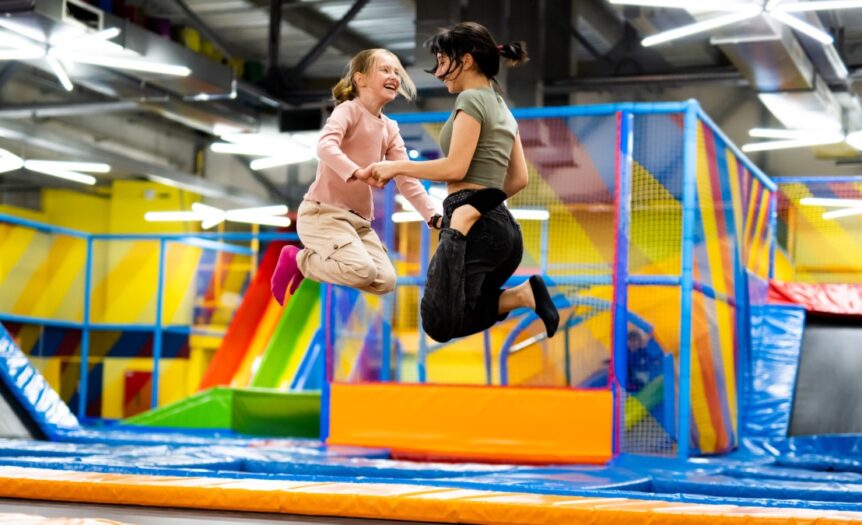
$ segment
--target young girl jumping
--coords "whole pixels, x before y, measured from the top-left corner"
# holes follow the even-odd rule
[[[380,295],[393,291],[396,283],[396,272],[381,241],[371,226],[373,215],[372,188],[382,188],[386,183],[376,179],[367,168],[373,163],[384,159],[405,161],[408,157],[396,123],[382,114],[381,109],[400,94],[409,100],[415,96],[415,87],[396,56],[385,49],[368,49],[360,52],[350,60],[347,73],[332,90],[337,105],[323,128],[317,147],[319,161],[316,177],[298,209],[297,231],[305,249],[289,246],[282,248],[271,282],[272,294],[281,305],[288,290],[293,293],[305,277],[321,282],[343,285]],[[437,206],[417,179],[398,176],[395,181],[399,190],[430,225],[437,226]]]
[[[438,246],[429,266],[425,291],[421,304],[423,328],[435,340],[442,342],[486,330],[518,307],[531,307],[543,321],[548,337],[554,336],[560,318],[541,276],[534,275],[520,285],[507,289],[502,288],[520,264],[523,253],[523,241],[519,226],[502,202],[528,185],[528,171],[516,121],[496,89],[501,57],[513,65],[527,61],[527,54],[523,43],[496,44],[487,28],[468,21],[442,31],[425,43],[436,59],[436,67],[430,71],[445,84],[450,93],[458,93],[454,110],[440,131],[440,145],[446,157],[424,162],[401,161],[376,163],[371,170],[380,181],[405,176],[448,182],[448,196],[444,201],[443,227]]]

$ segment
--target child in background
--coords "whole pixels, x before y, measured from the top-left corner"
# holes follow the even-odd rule
[[[297,231],[304,249],[289,245],[282,249],[271,283],[272,293],[281,305],[288,290],[293,293],[305,277],[321,282],[343,285],[380,295],[394,291],[396,272],[381,241],[371,226],[373,215],[372,188],[382,188],[386,183],[373,177],[368,166],[382,160],[406,160],[408,156],[396,123],[382,114],[382,108],[400,94],[409,100],[415,96],[415,86],[394,54],[384,49],[368,49],[360,52],[350,60],[347,73],[332,90],[337,105],[323,128],[317,147],[319,162],[316,177],[298,210]],[[439,228],[438,205],[415,178],[396,177],[395,182],[399,191],[415,208],[429,225]]]

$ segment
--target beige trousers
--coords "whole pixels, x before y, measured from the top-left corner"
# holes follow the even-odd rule
[[[315,201],[303,200],[297,213],[297,232],[304,246],[297,256],[298,265],[303,275],[315,281],[343,285],[379,295],[394,291],[396,280],[396,273],[383,244],[367,220],[347,210]]]

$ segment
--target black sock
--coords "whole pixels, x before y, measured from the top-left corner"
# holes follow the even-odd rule
[[[502,190],[494,188],[487,188],[478,190],[471,194],[457,205],[456,208],[465,205],[470,205],[477,209],[483,215],[499,206],[507,199],[507,194]]]
[[[529,282],[531,287],[536,305],[535,311],[542,320],[545,326],[548,338],[553,337],[559,325],[559,314],[541,276],[534,275],[529,278]]]

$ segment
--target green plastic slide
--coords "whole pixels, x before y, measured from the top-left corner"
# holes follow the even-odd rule
[[[238,433],[257,436],[318,438],[320,434],[320,392],[284,392],[270,389],[215,387],[196,394],[186,399],[128,418],[124,422],[131,425],[158,427],[231,430]]]

